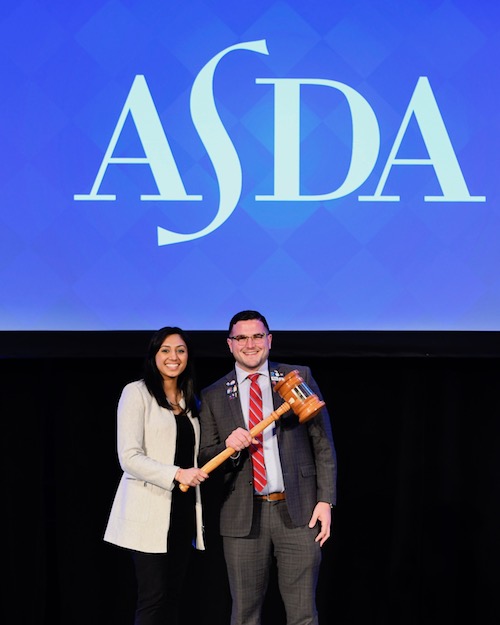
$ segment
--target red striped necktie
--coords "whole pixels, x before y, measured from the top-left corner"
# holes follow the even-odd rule
[[[267,483],[263,449],[263,436],[262,433],[255,437],[258,441],[257,445],[252,444],[250,448],[252,461],[254,486],[258,492],[262,492]],[[261,389],[258,383],[259,374],[255,373],[248,376],[251,382],[250,387],[249,422],[249,428],[250,430],[262,420],[263,416],[262,394]]]

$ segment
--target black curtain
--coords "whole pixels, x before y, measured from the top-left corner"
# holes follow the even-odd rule
[[[335,342],[305,333],[310,346],[302,335],[275,335],[272,358],[311,367],[329,408],[338,455],[338,504],[334,513],[333,536],[324,548],[318,599],[321,625],[399,625],[452,623],[462,619],[483,625],[500,623],[500,612],[496,599],[500,516],[498,490],[499,479],[500,407],[498,388],[500,357],[492,350],[436,350],[430,353],[427,346],[382,350],[357,343]],[[7,519],[4,537],[8,564],[4,600],[17,621],[26,625],[132,624],[135,596],[133,569],[127,553],[101,540],[120,473],[116,453],[116,404],[123,385],[141,376],[142,356],[150,333],[120,337],[89,351],[87,342],[72,345],[70,333],[61,344],[30,354],[29,336],[23,338],[21,353],[12,353],[13,341],[0,361],[4,502]],[[185,605],[186,624],[224,625],[229,622],[230,601],[217,526],[220,487],[214,473],[204,489],[208,551],[193,553]],[[232,364],[220,335],[220,349],[201,342],[200,332],[196,360],[200,388],[224,374]],[[274,576],[265,603],[264,624],[284,625],[285,619]]]

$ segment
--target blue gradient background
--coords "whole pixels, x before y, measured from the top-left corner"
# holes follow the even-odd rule
[[[500,2],[363,0],[340,2],[122,0],[74,2],[3,2],[0,11],[0,143],[0,330],[141,330],[172,324],[195,330],[224,330],[232,313],[245,308],[262,309],[274,330],[500,330],[499,90]],[[341,199],[322,202],[256,202],[255,196],[273,193],[274,104],[272,87],[254,84],[257,77],[321,78],[343,82],[358,91],[372,105],[381,133],[380,155],[372,174],[356,192]],[[117,202],[77,202],[73,195],[89,193],[134,78],[144,74],[188,193],[203,195],[203,202],[140,202],[139,194],[157,191],[147,167],[116,165],[108,168],[100,192],[117,193]],[[422,196],[440,191],[432,167],[393,168],[385,192],[401,195],[400,203],[359,203],[358,195],[373,195],[419,76],[428,76],[471,195],[486,195],[486,203],[425,203]],[[217,211],[219,192],[213,168],[189,116],[190,87],[201,68],[216,54],[235,43],[266,39],[270,56],[241,52],[228,56],[215,75],[216,104],[243,166],[243,191],[237,208],[221,227],[202,239],[158,247],[157,226],[190,233],[205,226]],[[351,133],[345,101],[332,90],[305,90],[301,110],[302,193],[327,193],[341,184],[349,164]],[[118,144],[124,155],[140,149],[131,123]],[[403,146],[412,156],[422,148],[417,129],[410,127]]]

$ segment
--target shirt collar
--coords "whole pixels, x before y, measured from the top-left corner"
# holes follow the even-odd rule
[[[238,384],[242,383],[243,381],[247,379],[250,373],[244,370],[236,363],[235,366],[236,376]],[[251,373],[258,373],[262,375],[269,376],[268,361],[266,360],[258,370]]]

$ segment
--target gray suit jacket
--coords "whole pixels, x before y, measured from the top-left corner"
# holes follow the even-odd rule
[[[336,455],[328,412],[324,407],[317,416],[302,424],[291,410],[275,422],[286,494],[286,502],[292,522],[297,526],[305,526],[309,521],[314,507],[319,500],[336,504]],[[240,403],[235,370],[201,392],[201,437],[199,465],[205,464],[225,448],[225,439],[237,427],[246,427]],[[248,536],[252,523],[254,489],[252,481],[251,461],[247,450],[235,461],[228,459],[216,471],[224,471],[224,498],[220,519],[220,530],[222,535],[237,537]],[[273,384],[295,368],[309,387],[321,399],[320,391],[312,376],[309,368],[269,362],[271,380]],[[285,401],[275,392],[273,398],[275,409]]]

